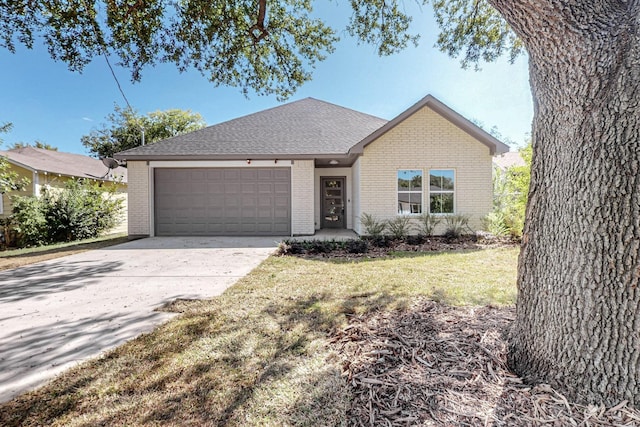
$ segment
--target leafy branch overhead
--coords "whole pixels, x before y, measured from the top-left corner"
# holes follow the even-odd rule
[[[332,51],[337,40],[336,31],[325,22],[313,16],[313,2],[309,0],[241,0],[232,2],[225,0],[181,0],[177,2],[124,0],[68,0],[28,1],[0,1],[0,45],[14,53],[18,44],[32,48],[39,39],[45,44],[52,58],[66,63],[71,71],[80,71],[95,58],[104,55],[118,57],[119,65],[130,69],[132,81],[140,81],[145,67],[163,63],[174,63],[181,72],[194,68],[214,84],[240,87],[245,94],[252,90],[259,94],[275,94],[281,99],[287,98],[311,77],[311,70]],[[443,32],[438,42],[441,49],[453,54],[459,53],[464,43],[470,45],[465,61],[496,58],[507,47],[513,56],[521,50],[519,43],[502,19],[484,0],[457,0],[448,2],[437,0],[432,3]],[[410,32],[411,14],[402,0],[351,0],[352,14],[346,31],[363,42],[375,45],[380,55],[391,55],[418,41],[418,35]],[[426,5],[429,0],[418,0],[419,5]]]

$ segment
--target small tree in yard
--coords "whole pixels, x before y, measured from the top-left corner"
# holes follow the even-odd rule
[[[118,222],[122,209],[122,200],[115,196],[116,188],[114,184],[104,184],[87,181],[80,181],[70,180],[62,191],[43,190],[40,197],[31,196],[15,198],[13,212],[13,225],[18,233],[20,246],[35,246],[48,243],[65,242],[96,237],[113,228]]]
[[[498,235],[503,234],[509,234],[515,237],[521,237],[524,225],[525,213],[531,176],[531,168],[532,146],[530,142],[518,151],[525,162],[525,165],[516,165],[508,167],[504,170],[496,169],[494,177],[494,210],[486,219],[488,231]]]

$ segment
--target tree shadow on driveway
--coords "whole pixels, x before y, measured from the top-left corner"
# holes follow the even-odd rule
[[[55,293],[68,291],[96,283],[95,276],[103,276],[118,270],[124,264],[118,261],[112,262],[78,261],[54,261],[34,264],[16,269],[0,272],[0,304],[15,302],[42,297]]]

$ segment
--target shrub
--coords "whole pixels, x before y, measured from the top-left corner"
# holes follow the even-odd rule
[[[441,219],[435,215],[427,213],[424,213],[418,217],[418,229],[420,233],[425,236],[432,236],[437,225],[441,223]]]
[[[387,222],[387,227],[389,231],[391,236],[395,239],[401,240],[405,238],[409,233],[411,229],[411,221],[410,217],[406,216],[398,216],[395,218]]]
[[[337,245],[336,241],[330,240],[309,240],[310,245],[309,252],[314,253],[327,253],[331,252],[336,249],[337,249],[338,245]]]
[[[494,211],[487,215],[483,220],[484,226],[486,230],[493,235],[499,237],[504,237],[511,234],[510,229],[506,221],[505,216],[502,212],[498,212]]]
[[[360,221],[365,230],[365,235],[376,237],[381,236],[387,227],[387,222],[379,220],[373,215],[367,213],[363,213],[360,218]]]
[[[39,246],[47,243],[47,225],[43,200],[32,196],[17,196],[12,198],[13,208],[13,213],[11,217],[11,226],[15,231],[17,235],[17,243],[19,247]]]
[[[114,227],[117,223],[122,210],[122,200],[115,197],[115,185],[102,186],[98,183],[84,182],[73,180],[66,182],[64,189],[57,191],[43,189],[40,197],[31,196],[14,198],[14,203],[12,220],[19,237],[20,246],[31,246],[59,242],[64,242],[96,237]]]
[[[353,239],[345,241],[345,248],[347,252],[354,254],[360,254],[367,253],[369,249],[369,245],[367,241],[362,239]]]
[[[474,232],[468,225],[469,217],[464,215],[448,215],[444,217],[446,228],[444,235],[447,239],[456,238],[460,237],[464,231]]]
[[[494,208],[493,213],[500,215],[502,224],[507,230],[510,235],[514,237],[521,237],[524,225],[524,220],[531,175],[532,146],[530,141],[525,147],[519,150],[525,164],[521,166],[512,166],[504,170],[496,168],[494,172]],[[487,223],[494,220],[494,225],[497,218],[491,218]]]
[[[412,245],[419,245],[423,243],[424,243],[424,235],[410,235],[405,238],[407,244]]]
[[[391,238],[390,240],[389,236],[377,235],[379,236],[368,236],[366,239],[374,246],[380,248],[385,248],[389,247],[391,243]]]

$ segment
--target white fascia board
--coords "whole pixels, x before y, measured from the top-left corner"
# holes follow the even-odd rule
[[[149,168],[199,168],[234,167],[292,167],[293,161],[289,160],[227,160],[204,160],[200,161],[197,160],[193,161],[149,161]]]

